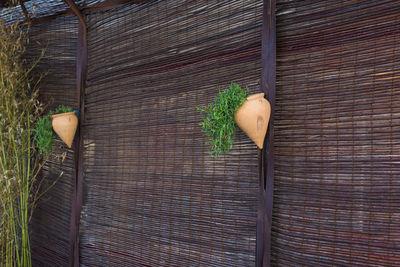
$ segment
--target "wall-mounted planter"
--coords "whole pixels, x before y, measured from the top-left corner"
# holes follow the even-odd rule
[[[211,149],[210,154],[218,157],[222,152],[227,152],[231,149],[233,144],[232,135],[235,133],[236,125],[240,128],[254,141],[258,148],[262,149],[264,140],[268,127],[271,111],[270,103],[264,97],[264,93],[261,93],[249,95],[249,88],[243,89],[236,83],[231,83],[230,87],[222,91],[220,89],[218,95],[215,97],[213,102],[204,107],[199,106],[197,109],[206,115],[200,123],[203,132],[208,138],[207,144]]]
[[[70,148],[71,148],[72,144],[76,131],[78,123],[78,119],[75,113],[76,112],[66,112],[68,113],[64,113],[52,115],[52,125],[54,130],[64,143]]]
[[[238,110],[235,115],[235,121],[238,126],[248,135],[250,139],[254,141],[258,148],[262,149],[265,136],[267,131],[271,110],[270,104],[264,97],[264,93],[259,93],[248,96],[246,101]]]

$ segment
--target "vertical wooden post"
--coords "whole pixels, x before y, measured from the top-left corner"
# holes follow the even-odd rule
[[[70,225],[70,254],[69,265],[72,267],[79,267],[79,231],[80,215],[82,207],[83,193],[83,135],[82,126],[85,114],[85,106],[84,99],[86,82],[88,53],[87,52],[87,28],[84,16],[83,16],[73,0],[62,0],[67,4],[68,4],[78,19],[78,33],[77,56],[77,74],[77,87],[78,103],[80,115],[79,125],[77,131],[77,138],[74,145],[75,151],[75,171],[76,173],[72,201]]]
[[[276,39],[275,14],[276,0],[264,0],[262,32],[262,60],[261,91],[264,92],[271,105],[271,114],[268,131],[266,137],[263,150],[259,151],[260,169],[260,175],[259,206],[257,220],[257,244],[256,267],[266,267],[271,265],[271,235],[272,215],[274,184],[274,148],[273,144],[274,132],[274,117],[275,97],[276,67]]]
[[[25,4],[24,6],[24,2],[23,0],[19,0],[19,3],[23,12],[27,22],[31,21],[30,20],[30,17],[27,9],[26,8]]]
[[[258,155],[259,177],[259,184],[258,201],[257,218],[256,241],[256,267],[262,267],[265,256],[264,250],[266,242],[266,237],[265,233],[266,233],[265,227],[266,215],[265,210],[266,212],[265,205],[265,189],[264,168],[265,170],[264,161],[264,149],[258,149]]]

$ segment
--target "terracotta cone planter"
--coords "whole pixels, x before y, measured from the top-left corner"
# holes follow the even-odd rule
[[[52,125],[54,130],[64,143],[65,143],[70,149],[74,138],[78,123],[78,119],[74,112],[67,112],[69,113],[64,113],[60,114],[52,115],[53,120],[52,121]]]
[[[235,115],[235,121],[239,128],[243,130],[255,143],[261,150],[263,147],[264,139],[267,131],[271,110],[270,104],[264,97],[264,93],[260,93],[256,94],[253,94],[248,97],[246,102],[239,108]]]

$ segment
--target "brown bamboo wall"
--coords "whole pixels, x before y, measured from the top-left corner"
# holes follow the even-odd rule
[[[400,90],[400,1],[277,1],[277,90],[275,128],[275,194],[273,216],[273,266],[400,266],[400,152]]]
[[[86,104],[84,170],[84,198],[80,234],[81,265],[89,266],[255,266],[256,203],[258,180],[257,147],[240,131],[234,136],[236,144],[232,152],[216,160],[209,155],[199,124],[202,115],[196,110],[196,105],[204,105],[212,100],[219,85],[226,87],[233,81],[249,86],[253,92],[259,91],[260,63],[260,42],[262,2],[248,0],[242,1],[161,1],[139,6],[131,5],[87,17],[89,38],[88,78],[85,99]]]
[[[34,266],[68,266],[69,250],[69,229],[72,191],[75,178],[74,153],[60,141],[55,141],[54,150],[61,157],[63,152],[68,151],[64,161],[56,157],[51,157],[43,169],[42,175],[44,179],[42,183],[42,191],[49,189],[58,178],[61,172],[64,173],[58,181],[40,200],[33,216],[31,234],[31,243]],[[76,108],[77,104],[76,87],[76,60],[77,22],[75,18],[71,16],[58,18],[49,23],[30,28],[30,44],[27,50],[27,60],[36,60],[40,54],[41,49],[46,49],[45,55],[37,66],[36,75],[44,74],[40,89],[42,102],[48,104],[48,108],[52,109],[61,104]]]
[[[98,14],[87,15],[89,30],[89,68],[86,99],[84,178],[84,197],[80,234],[81,266],[254,266],[257,180],[257,150],[241,132],[236,133],[234,150],[216,161],[209,157],[198,124],[201,118],[194,106],[208,103],[215,94],[217,85],[227,86],[232,80],[249,86],[253,92],[258,91],[260,74],[260,41],[262,2],[253,0],[216,1],[157,1],[144,5],[131,5]],[[317,1],[277,0],[277,91],[275,125],[275,183],[272,240],[272,266],[400,266],[399,161],[400,96],[398,92],[400,68],[400,3],[394,0],[364,1]],[[62,166],[53,158],[45,169],[45,182],[50,185],[62,168],[64,176],[40,203],[32,223],[32,250],[35,266],[67,266],[70,206],[74,175],[73,154],[71,150]],[[52,106],[66,104],[76,107],[75,71],[77,26],[75,17],[62,17],[32,29],[29,56],[38,55],[37,40],[48,46],[48,52],[38,67],[49,72],[42,83],[42,98]],[[63,145],[57,142],[56,149],[63,149]]]

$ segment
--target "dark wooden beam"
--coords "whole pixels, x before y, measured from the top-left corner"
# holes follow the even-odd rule
[[[30,17],[28,12],[25,6],[23,1],[21,0],[19,0],[20,5],[23,12],[25,16],[27,21],[30,21]]]
[[[267,267],[271,266],[271,236],[272,216],[274,185],[274,120],[275,100],[276,90],[275,86],[276,80],[276,37],[275,14],[276,0],[264,0],[262,31],[262,63],[261,86],[261,91],[264,92],[271,105],[271,115],[267,134],[264,145],[264,149],[260,153],[261,168],[260,175],[263,179],[260,179],[259,210],[257,220],[257,245],[256,266],[261,267]]]
[[[264,249],[266,241],[265,228],[266,224],[265,193],[265,183],[264,172],[265,168],[264,159],[264,149],[258,149],[258,155],[259,177],[259,186],[257,208],[257,217],[256,240],[256,267],[260,267],[263,266],[263,260],[265,256],[264,253]]]
[[[71,0],[62,0],[70,6],[70,10],[78,17],[78,34],[76,75],[77,77],[77,84],[78,105],[80,114],[79,121],[79,125],[77,131],[77,138],[74,145],[75,159],[75,180],[72,201],[70,224],[70,254],[69,265],[72,267],[79,267],[79,236],[80,216],[82,207],[83,195],[83,178],[84,174],[83,169],[83,126],[85,115],[85,103],[84,99],[86,83],[88,54],[87,43],[87,27],[85,19],[75,2]]]
[[[85,19],[81,12],[79,7],[77,6],[73,0],[63,0],[69,7],[70,5],[70,10],[72,11],[74,15],[76,15],[79,21],[79,23],[84,29],[86,35],[86,30],[87,28]]]

